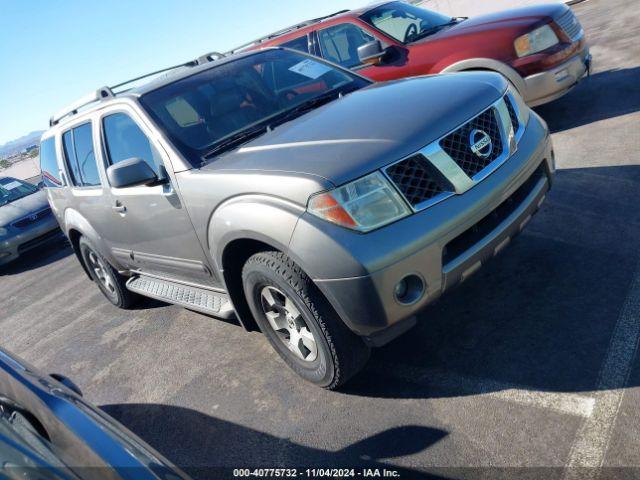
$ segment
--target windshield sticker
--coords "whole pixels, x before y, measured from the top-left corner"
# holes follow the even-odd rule
[[[316,79],[328,72],[332,70],[332,68],[328,66],[310,59],[306,59],[289,68],[288,70],[298,74],[302,75],[311,79]]]
[[[20,188],[22,186],[19,182],[15,181],[13,181],[11,182],[6,184],[2,184],[2,187],[8,190],[12,190],[16,188]]]

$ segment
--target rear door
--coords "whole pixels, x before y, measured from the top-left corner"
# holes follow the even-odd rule
[[[50,197],[55,199],[54,206],[58,207],[56,212],[62,222],[67,214],[65,207],[73,212],[78,212],[83,220],[89,223],[88,229],[93,228],[100,238],[103,234],[102,222],[109,215],[108,204],[108,192],[103,188],[105,184],[96,154],[94,135],[95,124],[92,118],[75,121],[70,127],[62,131],[60,137],[62,162],[64,167],[62,175],[55,171],[55,165],[49,165],[46,171],[43,167],[43,179],[48,188]],[[96,239],[92,232],[86,231],[84,233]],[[51,188],[65,186],[66,188]],[[107,254],[110,252],[101,252]]]
[[[206,285],[214,284],[209,263],[195,232],[176,185],[166,153],[158,142],[154,141],[150,130],[133,109],[127,106],[121,109],[104,113],[100,119],[101,139],[105,168],[124,160],[136,157],[147,162],[163,182],[157,185],[116,188],[107,185],[109,197],[108,228],[104,236],[114,255],[124,264],[133,270],[171,279]]]

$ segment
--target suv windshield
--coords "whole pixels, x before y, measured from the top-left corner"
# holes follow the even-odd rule
[[[442,14],[424,9],[402,2],[393,2],[382,5],[367,12],[361,16],[363,20],[388,35],[403,43],[409,43],[423,37],[434,33],[446,26],[456,23],[456,19]]]
[[[264,133],[269,129],[304,113],[343,94],[365,86],[370,82],[324,62],[292,51],[275,49],[263,51],[215,66],[152,91],[141,97],[141,103],[158,124],[162,126],[172,141],[195,166],[226,149],[234,147]]]
[[[0,206],[4,205],[37,192],[38,188],[35,186],[17,179],[9,177],[0,178]]]

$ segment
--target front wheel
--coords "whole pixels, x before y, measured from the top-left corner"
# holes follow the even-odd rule
[[[120,308],[126,309],[132,307],[139,296],[125,288],[126,280],[117,272],[85,237],[81,237],[79,243],[80,253],[92,279],[98,286],[104,295],[111,303]]]
[[[362,369],[369,357],[369,349],[361,339],[347,328],[321,293],[305,273],[283,253],[275,251],[256,253],[246,262],[242,273],[244,292],[253,315],[261,330],[277,352],[296,373],[310,382],[327,389],[337,388]]]

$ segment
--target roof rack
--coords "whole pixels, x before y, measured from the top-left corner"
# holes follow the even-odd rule
[[[192,60],[187,62],[180,64],[168,67],[155,71],[142,75],[118,84],[111,87],[112,90],[116,89],[143,79],[173,70],[184,67],[192,67],[198,65],[198,60]]]
[[[54,114],[50,119],[49,124],[51,127],[59,123],[64,117],[77,114],[79,109],[91,104],[102,100],[106,98],[111,98],[115,96],[111,88],[106,86],[100,88],[93,92],[84,96],[75,102]]]
[[[219,52],[213,51],[212,51],[198,57],[195,61],[197,65],[201,65],[209,62],[218,60],[225,57],[225,54]]]
[[[242,45],[231,50],[226,53],[227,55],[237,53],[253,46],[258,45],[266,41],[303,28],[320,22],[324,20],[350,11],[349,9],[344,9],[325,16],[319,17],[285,28],[263,37],[257,39]]]
[[[219,59],[224,55],[215,52],[210,52],[194,60],[155,71],[126,81],[110,87],[104,86],[93,92],[84,96],[75,102],[62,109],[51,117],[49,123],[50,127],[58,124],[65,117],[77,114],[79,109],[106,99],[115,97],[118,92],[114,92],[115,89],[130,84],[139,80],[183,67],[191,67]]]

